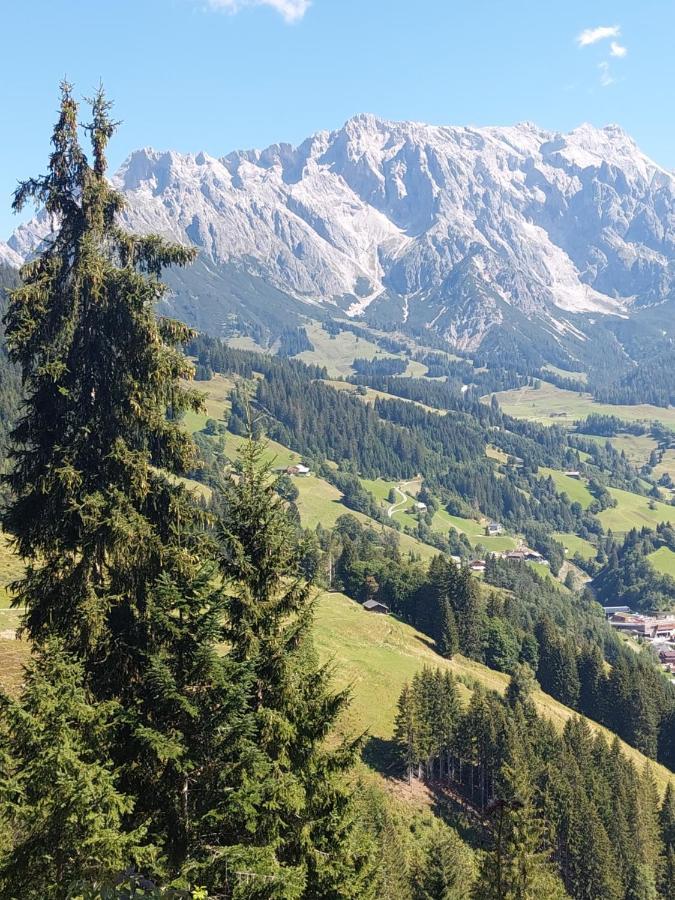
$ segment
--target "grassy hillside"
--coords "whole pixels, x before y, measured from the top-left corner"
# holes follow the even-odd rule
[[[481,545],[489,552],[502,552],[514,549],[518,543],[516,539],[508,535],[501,535],[488,537],[485,532],[486,518],[483,522],[449,514],[445,509],[440,509],[434,514],[433,523],[433,528],[442,533],[447,533],[451,527],[461,533],[466,534],[472,546]]]
[[[615,532],[621,533],[626,532],[635,527],[639,528],[646,526],[652,528],[663,522],[675,522],[675,507],[658,501],[654,501],[647,497],[638,495],[622,490],[609,487],[609,492],[617,501],[617,506],[602,511],[598,516],[605,530],[611,529]]]
[[[670,427],[675,427],[675,408],[663,408],[645,404],[627,406],[597,403],[590,394],[561,389],[547,382],[542,382],[539,389],[529,387],[496,393],[497,398],[504,412],[516,417],[540,422],[544,424],[572,425],[576,420],[584,419],[592,413],[616,416],[627,421],[656,420]],[[491,397],[485,397],[487,403]]]
[[[299,491],[299,496],[296,502],[303,526],[312,529],[320,522],[326,528],[332,527],[340,516],[348,513],[355,516],[361,522],[379,530],[386,527],[363,514],[349,509],[342,502],[342,493],[323,479],[313,476],[298,478],[294,481]],[[403,553],[411,552],[426,560],[437,554],[437,550],[402,532],[396,532],[399,538],[400,548]]]
[[[663,574],[675,577],[675,553],[670,548],[663,546],[652,553],[647,557],[654,567]]]
[[[392,617],[368,613],[358,604],[340,593],[325,593],[319,599],[315,632],[317,648],[323,659],[334,661],[334,680],[338,687],[351,686],[352,703],[343,724],[345,729],[353,733],[368,732],[377,742],[391,741],[397,700],[403,684],[425,665],[447,667],[465,684],[464,696],[468,696],[471,686],[477,683],[502,693],[508,685],[508,677],[458,655],[450,662],[437,655],[426,636]],[[574,712],[541,691],[536,691],[533,698],[539,713],[552,721],[556,728],[561,729]],[[650,761],[662,792],[672,775],[664,767]],[[622,742],[623,751],[641,768],[647,759],[635,749]],[[592,728],[612,740],[613,735],[601,726],[589,720]]]
[[[593,501],[593,497],[583,480],[568,476],[563,472],[545,467],[539,466],[539,474],[544,477],[551,477],[555,484],[558,493],[566,493],[571,502],[579,502],[582,508],[586,509]]]
[[[348,331],[341,332],[335,336],[331,335],[318,324],[311,324],[306,327],[308,338],[314,347],[314,351],[305,351],[299,354],[296,358],[304,362],[321,366],[325,366],[330,376],[334,377],[345,376],[353,374],[352,363],[355,358],[362,358],[369,359],[390,357],[394,355],[380,349],[377,345]]]
[[[590,559],[595,557],[597,553],[596,548],[588,541],[574,534],[568,533],[553,533],[553,538],[561,543],[568,551],[570,558],[577,552],[585,559]]]
[[[624,452],[629,461],[635,466],[639,468],[648,462],[651,452],[657,448],[657,443],[655,439],[649,435],[640,435],[620,434],[609,438],[596,435],[584,435],[584,439],[589,439],[603,445],[609,440],[610,444],[619,452]]]

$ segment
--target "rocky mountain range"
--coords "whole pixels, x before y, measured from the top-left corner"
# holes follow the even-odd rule
[[[127,198],[126,224],[137,231],[156,231],[201,248],[198,265],[173,276],[169,311],[212,333],[255,326],[272,334],[286,323],[296,324],[303,317],[347,316],[384,326],[435,332],[466,351],[501,342],[538,345],[548,359],[582,356],[589,337],[625,330],[625,323],[655,322],[654,308],[665,333],[675,332],[675,317],[670,304],[675,276],[675,176],[643,154],[632,139],[616,125],[599,129],[586,124],[566,134],[548,132],[528,123],[507,127],[451,127],[383,121],[371,115],[358,115],[335,132],[319,132],[297,147],[284,144],[218,157],[143,149],[131,154],[113,178]],[[0,251],[0,260],[14,266],[33,252],[50,228],[39,218],[19,227]]]

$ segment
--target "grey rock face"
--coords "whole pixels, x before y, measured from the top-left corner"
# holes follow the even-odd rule
[[[113,179],[128,198],[127,225],[142,232],[155,231],[200,246],[208,266],[222,272],[238,270],[299,301],[346,309],[351,316],[374,316],[386,306],[389,316],[431,327],[469,349],[479,345],[487,330],[509,318],[509,310],[541,320],[553,334],[577,329],[581,316],[630,315],[636,308],[662,302],[671,295],[675,273],[675,178],[648,158],[620,128],[582,126],[567,134],[548,133],[529,123],[503,128],[438,127],[415,123],[395,123],[360,114],[338,131],[318,133],[296,148],[281,144],[259,151],[235,152],[219,160],[204,153],[185,155],[143,149],[132,154]],[[2,253],[26,257],[49,229],[45,222],[19,227]]]

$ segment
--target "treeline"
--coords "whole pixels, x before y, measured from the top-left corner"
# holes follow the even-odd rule
[[[624,405],[647,404],[663,407],[675,405],[675,354],[671,348],[640,358],[640,363],[616,380],[593,385],[593,396],[601,402]]]
[[[197,367],[209,372],[207,378],[212,377],[213,373],[233,373],[250,380],[255,372],[269,378],[281,371],[291,373],[300,380],[309,380],[317,378],[327,378],[326,368],[307,364],[298,360],[281,358],[266,354],[242,350],[231,347],[217,338],[200,333],[191,334],[185,345],[185,351],[188,356],[195,358]]]
[[[651,769],[637,770],[615,741],[610,745],[581,719],[569,719],[560,735],[538,716],[530,699],[533,681],[530,669],[522,665],[513,675],[505,698],[475,688],[466,708],[461,702],[452,674],[425,668],[403,690],[399,699],[395,736],[401,763],[410,778],[423,778],[428,782],[446,786],[479,814],[489,836],[489,846],[474,888],[475,900],[506,897],[593,898],[620,900],[637,897],[671,897],[675,874],[675,795],[671,784],[661,802]]]
[[[352,367],[358,376],[364,376],[368,378],[375,377],[387,377],[401,375],[406,371],[408,365],[408,361],[395,357],[369,359],[361,358],[355,358],[352,363]]]
[[[507,616],[513,625],[521,624],[536,640],[536,655],[531,655],[532,665],[542,689],[566,705],[607,726],[630,744],[675,770],[675,689],[664,676],[654,658],[649,653],[639,654],[621,644],[590,595],[571,601],[567,597],[566,610],[561,609],[563,598],[559,588],[545,584],[526,565],[489,557],[484,578],[488,583],[513,592],[515,608],[506,600]],[[612,666],[608,674],[606,662]]]
[[[269,435],[284,444],[313,457],[353,464],[364,477],[386,476],[395,479],[409,478],[426,468],[425,459],[429,453],[417,435],[382,421],[373,408],[345,392],[336,390],[320,382],[297,378],[297,373],[281,368],[275,371],[274,376],[260,381],[257,388],[256,401],[258,408],[270,417]]]
[[[314,351],[314,346],[310,340],[304,327],[299,326],[295,328],[283,328],[279,336],[278,356],[286,358],[291,357],[305,351]]]

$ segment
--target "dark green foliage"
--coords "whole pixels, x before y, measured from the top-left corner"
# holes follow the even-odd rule
[[[280,357],[293,357],[304,351],[313,351],[314,347],[308,337],[305,327],[298,327],[296,328],[284,328],[281,332],[279,338],[279,347],[277,352]]]
[[[441,821],[437,821],[423,834],[422,855],[413,874],[413,900],[470,900],[473,885],[476,877],[475,868],[470,852],[460,839],[456,832]]]
[[[441,735],[437,727],[439,673],[426,669],[402,692],[395,736],[409,778],[420,777],[441,790],[445,784],[487,823],[487,850],[473,891],[476,900],[535,900],[571,896],[580,900],[670,897],[672,883],[664,884],[663,875],[674,807],[671,790],[661,807],[650,769],[638,772],[615,743],[610,747],[580,719],[570,719],[560,737],[549,724],[539,718],[527,698],[526,673],[518,671],[505,699],[475,688],[467,709],[453,707],[452,726]],[[433,865],[429,877],[438,877],[443,869]]]
[[[105,146],[115,127],[109,117],[109,105],[101,93],[93,101],[91,133],[94,156],[90,166],[78,142],[77,107],[66,84],[48,175],[23,183],[16,192],[16,209],[33,198],[59,221],[59,229],[42,255],[22,268],[23,285],[12,293],[5,321],[11,357],[20,366],[28,405],[13,433],[12,472],[6,478],[13,495],[2,525],[14,536],[20,556],[31,563],[16,593],[17,602],[27,607],[26,628],[35,641],[51,633],[61,634],[69,647],[87,652],[90,671],[96,658],[107,660],[100,681],[134,677],[126,670],[130,656],[125,640],[138,641],[144,628],[142,612],[149,583],[164,569],[177,564],[184,552],[175,541],[175,524],[180,520],[185,528],[194,517],[183,490],[157,471],[156,466],[182,473],[193,464],[193,444],[177,423],[165,417],[168,405],[177,410],[198,406],[198,398],[177,383],[193,371],[177,347],[190,335],[184,325],[155,319],[155,304],[165,292],[157,277],[162,266],[187,262],[195,255],[187,248],[167,244],[155,236],[137,238],[120,231],[114,221],[124,202],[105,180]],[[144,577],[139,584],[132,571],[143,569]]]
[[[114,882],[116,875],[134,862],[147,862],[152,859],[143,830],[129,831],[122,825],[133,809],[133,799],[120,791],[119,778],[112,765],[111,746],[114,719],[121,713],[116,702],[97,702],[82,685],[83,673],[81,665],[68,656],[54,640],[36,655],[27,672],[22,693],[16,702],[2,698],[2,717],[0,721],[0,828],[9,841],[7,845],[0,844],[0,896],[40,900],[65,897],[69,887],[81,881]]]
[[[661,832],[661,839],[663,843],[663,855],[660,876],[660,887],[665,897],[675,883],[675,789],[671,783],[668,787],[664,796],[659,815],[659,821]]]
[[[576,651],[573,643],[562,636],[548,618],[543,620],[537,625],[536,634],[539,644],[539,663],[537,671],[537,677],[542,689],[566,705],[575,708],[579,701],[580,686],[577,668]]]
[[[675,579],[656,570],[647,557],[661,547],[675,548],[675,532],[670,524],[662,524],[655,529],[633,529],[626,535],[622,545],[612,541],[606,546],[607,564],[593,581],[593,587],[600,602],[609,605],[628,605],[631,609],[649,611],[666,609],[672,606],[675,595]]]
[[[353,360],[352,367],[358,376],[369,376],[369,377],[381,375],[386,376],[392,376],[404,374],[408,364],[406,360],[394,357],[369,359],[357,358]]]
[[[19,373],[17,367],[10,362],[4,339],[4,329],[0,323],[0,472],[4,471],[4,467],[10,430],[18,415],[21,398],[21,386]],[[17,273],[13,270],[0,265],[0,320],[5,315],[8,291],[18,286],[19,280]]]
[[[368,897],[369,846],[358,839],[343,774],[351,767],[358,744],[343,743],[331,750],[324,744],[347,700],[346,694],[330,692],[330,670],[316,662],[310,635],[314,604],[313,585],[302,575],[302,548],[298,546],[295,529],[268,465],[261,463],[264,446],[251,440],[242,449],[235,476],[225,481],[220,498],[219,555],[227,602],[226,633],[231,658],[251,671],[255,745],[260,753],[255,767],[256,799],[249,813],[250,868],[278,882],[276,897],[330,898],[340,889],[340,897]]]

